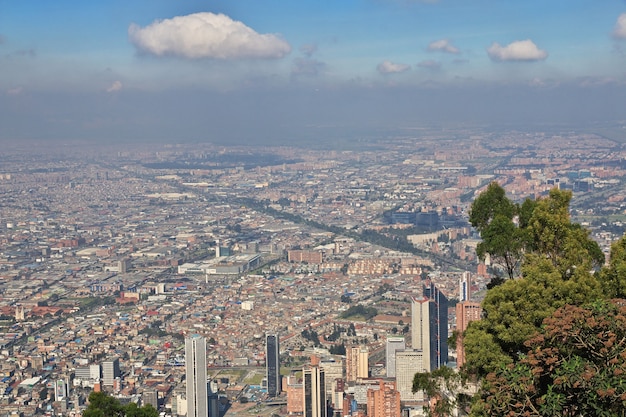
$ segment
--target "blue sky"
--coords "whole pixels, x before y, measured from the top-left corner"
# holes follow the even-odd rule
[[[171,0],[31,1],[0,0],[0,110],[0,139],[44,138],[214,140],[231,136],[241,141],[259,142],[263,136],[292,135],[310,126],[368,127],[414,127],[426,124],[590,123],[626,120],[626,1],[609,0],[445,0],[433,1],[403,0],[236,0],[214,1]]]

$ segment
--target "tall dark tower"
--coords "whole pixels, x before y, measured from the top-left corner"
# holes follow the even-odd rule
[[[268,334],[266,337],[266,371],[268,394],[271,398],[279,395],[281,391],[280,357],[279,339],[277,334]]]

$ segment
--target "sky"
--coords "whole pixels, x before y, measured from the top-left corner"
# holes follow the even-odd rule
[[[589,125],[626,122],[626,0],[217,0],[86,0],[0,0],[0,141],[39,139],[208,141],[259,144],[277,141],[307,141],[326,134],[358,135],[386,129],[413,129],[426,126]]]

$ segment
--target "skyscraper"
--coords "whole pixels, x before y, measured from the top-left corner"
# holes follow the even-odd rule
[[[406,350],[406,345],[404,336],[387,336],[386,343],[386,372],[388,378],[395,378],[396,374],[396,352],[400,350]]]
[[[424,285],[422,297],[412,298],[412,327],[411,331],[412,339],[412,348],[423,351],[423,360],[426,371],[432,371],[446,364],[448,359],[448,349],[447,344],[448,332],[447,328],[448,324],[448,306],[447,297],[433,284]]]
[[[326,417],[327,415],[326,393],[324,377],[324,371],[316,366],[311,366],[303,369],[303,384],[304,406],[304,417]]]
[[[367,415],[373,417],[401,417],[401,400],[399,391],[396,390],[396,382],[386,382],[379,380],[379,390],[370,389],[367,393]]]
[[[428,371],[425,367],[426,364],[424,360],[423,351],[414,349],[412,350],[396,351],[396,379],[397,389],[400,393],[400,397],[403,402],[419,402],[424,400],[423,392],[412,393],[412,389],[413,379],[416,373]]]
[[[366,347],[354,346],[346,350],[346,381],[353,382],[360,378],[367,378],[369,373],[369,364],[368,360],[369,352]]]
[[[280,358],[279,339],[277,334],[268,334],[266,337],[266,371],[268,394],[270,397],[274,397],[280,394],[281,390]]]
[[[121,376],[121,374],[119,362],[119,358],[115,357],[102,362],[102,386],[114,386],[115,380]]]
[[[480,320],[482,316],[482,308],[480,303],[466,301],[457,303],[455,308],[456,312],[456,321],[457,341],[456,346],[457,364],[457,368],[460,368],[465,362],[465,352],[463,342],[463,333],[467,328],[470,322],[473,321]]]
[[[471,296],[471,273],[468,271],[464,271],[459,281],[459,302],[469,301]]]
[[[205,338],[199,335],[193,335],[185,339],[186,382],[187,412],[187,417],[208,417],[207,369],[206,364],[206,342]]]

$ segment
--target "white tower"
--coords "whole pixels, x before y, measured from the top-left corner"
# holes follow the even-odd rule
[[[187,411],[187,417],[208,417],[207,369],[206,362],[206,342],[205,338],[199,335],[193,335],[185,340],[186,381]]]

